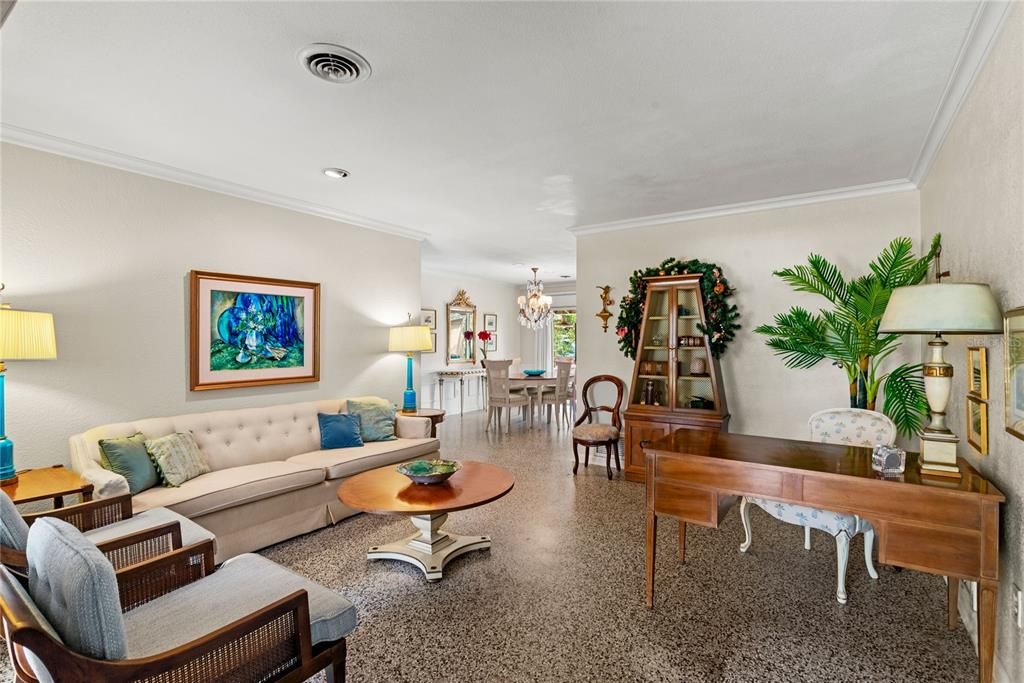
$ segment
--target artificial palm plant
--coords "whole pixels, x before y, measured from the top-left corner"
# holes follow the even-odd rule
[[[799,306],[775,316],[774,324],[760,326],[754,331],[768,337],[767,344],[783,357],[787,368],[809,368],[827,359],[843,369],[848,379],[851,407],[874,410],[880,388],[884,391],[883,412],[891,418],[902,434],[910,435],[916,432],[929,413],[919,364],[904,364],[884,372],[883,364],[901,345],[900,334],[879,334],[878,328],[893,288],[918,284],[926,277],[931,263],[940,250],[941,236],[936,234],[926,255],[915,258],[912,240],[906,236],[893,240],[869,266],[870,274],[847,280],[837,267],[821,255],[810,254],[807,265],[798,265],[774,273],[797,291],[814,293],[824,297],[832,306],[815,314]]]

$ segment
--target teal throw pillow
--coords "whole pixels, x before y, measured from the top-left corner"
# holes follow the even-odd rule
[[[134,495],[158,484],[158,473],[146,449],[145,436],[140,432],[132,436],[99,440],[101,459],[101,465],[106,469],[122,476],[127,480],[130,493]]]
[[[360,434],[364,442],[388,441],[396,439],[395,430],[396,412],[394,406],[385,399],[372,397],[347,400],[347,412],[358,416],[360,420]]]
[[[189,480],[211,471],[207,461],[196,443],[192,433],[182,431],[144,442],[153,462],[159,470],[166,485],[176,487]]]
[[[335,414],[318,413],[318,419],[321,437],[321,449],[331,449],[359,447],[364,445],[360,431],[360,419],[358,415],[345,413]]]

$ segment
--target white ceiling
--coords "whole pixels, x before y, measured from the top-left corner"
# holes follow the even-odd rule
[[[521,283],[535,264],[549,281],[575,273],[573,228],[784,196],[907,179],[919,161],[979,3],[437,3],[196,2],[66,3],[20,0],[3,28],[1,114],[5,139],[45,141],[63,151],[301,208],[424,233],[424,266]],[[300,69],[297,51],[317,41],[341,43],[362,53],[374,67],[371,79],[348,87],[323,83]],[[319,173],[324,166],[341,166],[353,174],[348,180],[329,180]]]

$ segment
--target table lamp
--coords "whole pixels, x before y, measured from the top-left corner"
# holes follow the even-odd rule
[[[56,358],[56,346],[53,319],[52,314],[11,309],[7,303],[0,306],[0,484],[6,485],[18,481],[14,465],[13,442],[6,437],[4,414],[4,406],[5,360],[35,360]]]
[[[407,414],[416,412],[416,393],[413,387],[413,352],[429,351],[432,347],[430,328],[426,326],[412,324],[411,314],[407,325],[390,328],[388,351],[393,352],[407,352],[407,385],[403,397],[403,404],[401,412]]]
[[[946,409],[952,388],[953,366],[944,361],[943,352],[948,343],[943,339],[943,334],[993,334],[1002,332],[1002,313],[988,285],[969,283],[937,283],[902,287],[894,289],[879,326],[879,333],[914,334],[934,334],[933,340],[929,341],[930,357],[923,365],[924,384],[931,417],[930,424],[920,433],[921,473],[959,478],[960,474],[956,459],[956,446],[959,439],[946,425]]]

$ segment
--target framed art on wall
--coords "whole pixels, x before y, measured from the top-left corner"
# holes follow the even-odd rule
[[[497,314],[489,313],[485,313],[483,317],[484,323],[484,330],[491,332],[496,332],[497,328]]]
[[[190,271],[190,389],[205,390],[319,381],[319,283],[199,271]]]
[[[437,333],[431,333],[431,347],[427,353],[436,353],[437,349]]]
[[[496,341],[497,334],[494,332],[492,332],[489,339],[484,343],[484,347],[487,352],[496,352],[497,348],[497,339]]]
[[[982,400],[988,400],[988,382],[987,359],[987,351],[985,347],[967,347],[967,354],[968,378],[968,394]]]
[[[1004,354],[1005,376],[1005,430],[1020,439],[1024,439],[1024,306],[1006,312],[1004,316]]]
[[[988,451],[988,405],[984,401],[969,395],[966,402],[967,406],[967,436],[969,444],[981,455],[986,455]]]
[[[428,327],[432,330],[436,330],[436,316],[437,314],[435,309],[425,309],[421,309],[421,315],[420,324]]]

